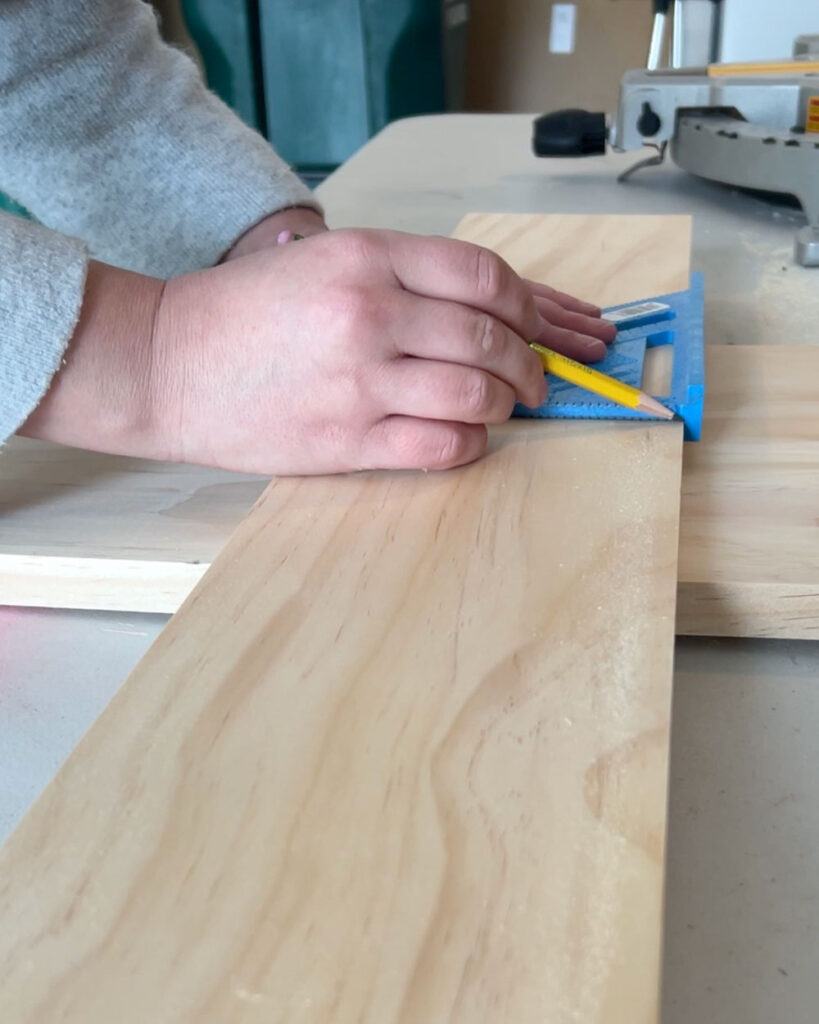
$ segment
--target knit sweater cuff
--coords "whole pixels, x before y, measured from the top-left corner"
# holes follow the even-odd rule
[[[81,310],[88,259],[84,243],[14,216],[0,213],[0,444],[4,441],[25,421],[44,395],[62,362],[65,350],[77,324]]]
[[[152,5],[134,0],[24,0],[0,2],[0,183],[4,192],[22,205],[38,221],[68,236],[84,239],[93,259],[164,279],[215,264],[248,229],[268,215],[288,206],[305,205],[320,209],[313,195],[260,135],[249,128],[207,88],[191,59],[161,41]]]

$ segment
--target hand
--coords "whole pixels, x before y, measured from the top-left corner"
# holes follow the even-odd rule
[[[608,346],[616,336],[616,327],[601,318],[600,308],[538,282],[528,281],[535,300],[536,307],[542,318],[542,327],[537,336],[530,339],[583,363],[596,362],[605,356]],[[224,257],[225,261],[278,245],[326,231],[327,227],[321,215],[311,208],[293,207],[278,212],[266,218],[245,234]]]
[[[181,445],[173,457],[246,471],[281,474],[333,472],[364,468],[445,468],[474,460],[486,447],[486,424],[506,421],[517,399],[535,407],[545,398],[545,382],[539,360],[524,341],[540,331],[540,321],[529,289],[497,255],[468,243],[389,232],[356,230],[326,233],[168,282],[157,318],[153,360],[161,400],[158,415],[165,436],[172,432]]]
[[[63,369],[24,430],[31,435],[105,451],[202,463],[267,474],[321,473],[363,468],[446,468],[472,461],[485,450],[487,424],[505,421],[517,399],[533,407],[544,401],[546,388],[540,361],[526,343],[543,329],[530,289],[501,259],[489,251],[464,242],[381,231],[337,231],[282,245],[163,283],[93,263],[82,315]]]
[[[535,281],[527,281],[535,300],[536,307],[542,318],[542,326],[537,336],[530,339],[583,363],[598,361],[606,355],[607,347],[616,337],[616,327],[602,319],[599,307]],[[301,221],[295,217],[290,223],[280,219],[284,214],[315,213],[310,210],[297,209],[284,211],[261,223],[259,229],[266,227],[267,245],[275,234],[275,244],[281,245],[316,232],[315,223]],[[327,230],[322,220],[320,230]]]
[[[221,262],[225,262],[251,254],[287,241],[298,235],[305,238],[328,230],[322,215],[312,208],[306,207],[290,207],[275,213],[265,218],[245,233],[224,256]]]
[[[600,308],[542,284],[529,281],[537,309],[544,322],[539,334],[532,340],[583,363],[598,361],[605,356],[608,345],[615,339],[617,331],[614,325],[602,319]]]

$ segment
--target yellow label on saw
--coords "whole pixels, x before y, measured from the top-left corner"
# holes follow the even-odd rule
[[[814,95],[808,99],[805,127],[805,132],[819,133],[819,95]]]
[[[763,75],[777,75],[782,76],[811,74],[819,71],[819,59],[792,60],[714,64],[708,65],[707,72],[710,77],[743,77]]]

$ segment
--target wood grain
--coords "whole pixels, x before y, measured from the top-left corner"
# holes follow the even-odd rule
[[[498,434],[492,456],[459,474],[277,481],[0,855],[0,988],[4,1022],[108,1022],[113,1004],[119,1021],[487,1021],[652,1020],[658,978],[680,447],[678,427],[526,423]]]
[[[15,437],[0,453],[0,604],[167,613],[175,612],[266,487],[267,479],[205,468],[103,455]]]
[[[815,404],[819,376],[819,350],[801,347],[713,346],[706,350],[707,400],[702,443],[684,446],[677,630],[681,634],[819,639],[819,417]]]
[[[454,231],[454,236],[483,245],[500,253],[518,273],[604,306],[614,305],[635,299],[687,289],[690,281],[691,218],[686,216],[620,215],[565,215],[472,213],[465,216]]]
[[[108,1024],[113,1011],[121,1024],[248,1024],[258,1022],[401,1024],[514,1021],[518,1024],[657,1020],[681,441],[678,424],[519,422],[494,432],[487,459],[446,474],[376,474],[274,481],[171,623],[0,853],[0,1016],[5,1024]],[[612,264],[611,275],[629,274],[627,264]]]

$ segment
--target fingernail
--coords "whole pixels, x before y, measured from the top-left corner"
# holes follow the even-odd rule
[[[584,339],[584,351],[588,356],[596,358],[602,358],[606,353],[607,349],[605,343],[596,339]]]
[[[542,379],[540,391],[540,397],[538,402],[538,406],[543,404],[546,400],[548,396],[548,384],[545,374]]]

